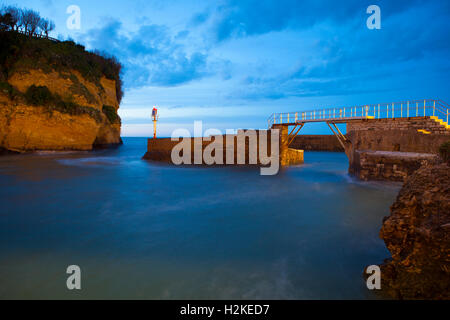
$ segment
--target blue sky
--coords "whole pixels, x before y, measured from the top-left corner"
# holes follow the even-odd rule
[[[450,103],[450,1],[397,0],[381,1],[350,0],[346,1],[318,0],[295,1],[291,0],[236,0],[210,1],[148,0],[109,1],[21,0],[0,2],[32,8],[55,21],[56,27],[53,36],[65,39],[69,37],[91,49],[103,50],[117,56],[124,66],[125,95],[120,111],[123,121],[123,136],[152,136],[150,116],[153,105],[160,106],[159,136],[168,136],[178,127],[191,128],[194,120],[202,120],[205,128],[231,129],[244,128],[265,128],[267,118],[274,112],[298,111],[331,106],[347,106],[426,98],[438,98]],[[374,4],[381,8],[381,30],[370,30],[366,27],[367,7]],[[66,10],[69,5],[78,5],[81,10],[81,30],[69,30],[66,26],[67,15]],[[322,125],[310,125],[301,130],[305,133],[330,133]]]

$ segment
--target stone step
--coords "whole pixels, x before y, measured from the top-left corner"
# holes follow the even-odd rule
[[[444,127],[445,129],[450,130],[450,125],[448,125],[448,123],[439,118],[435,116],[431,116],[430,119],[434,120],[437,123]]]

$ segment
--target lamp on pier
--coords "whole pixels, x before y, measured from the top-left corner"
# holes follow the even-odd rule
[[[154,134],[153,138],[156,139],[157,122],[159,117],[158,115],[158,111],[156,105],[154,108],[153,106],[152,114],[152,118],[153,124]]]

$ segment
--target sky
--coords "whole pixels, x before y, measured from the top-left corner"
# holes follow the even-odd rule
[[[418,99],[441,99],[450,104],[450,1],[446,0],[369,0],[303,0],[208,0],[131,0],[125,1],[103,0],[36,0],[4,1],[0,0],[0,4],[11,4],[38,10],[42,15],[55,21],[56,27],[51,36],[62,39],[72,39],[92,50],[100,50],[116,56],[125,68],[123,74],[125,95],[120,107],[123,136],[152,136],[151,108],[159,106],[158,136],[170,136],[173,130],[180,128],[192,129],[194,121],[203,121],[203,128],[232,129],[267,128],[267,120],[272,113],[304,111],[318,108],[352,106]],[[381,13],[381,29],[369,29],[366,23],[370,15],[366,11],[369,5],[379,5]],[[66,22],[70,16],[66,9],[71,5],[79,6],[81,14],[80,29],[69,29]],[[329,129],[322,124],[309,124],[301,131],[311,134],[330,134]]]

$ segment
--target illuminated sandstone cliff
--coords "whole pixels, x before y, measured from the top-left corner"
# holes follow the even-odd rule
[[[21,152],[40,150],[90,150],[96,147],[115,145],[122,142],[120,136],[121,122],[117,113],[122,95],[120,75],[121,65],[113,57],[86,51],[84,47],[69,41],[62,42],[31,38],[12,32],[0,32],[2,43],[0,58],[0,149]]]
[[[116,96],[114,81],[102,77],[101,82],[104,89],[103,91],[94,84],[83,79],[79,73],[75,71],[71,74],[66,74],[67,79],[55,72],[46,74],[39,70],[31,70],[27,73],[14,74],[8,82],[20,92],[24,94],[31,85],[47,87],[50,91],[68,99],[79,105],[93,109],[93,116],[89,114],[69,114],[54,110],[50,110],[45,106],[30,105],[24,100],[19,99],[15,101],[11,100],[6,92],[0,92],[0,147],[8,150],[20,152],[34,150],[89,150],[98,145],[108,145],[121,143],[120,134],[120,122],[112,123],[103,111],[103,106],[113,106],[116,113],[119,106]],[[89,91],[82,94],[73,93],[74,82],[80,84]],[[75,81],[71,80],[71,77],[77,77]]]

